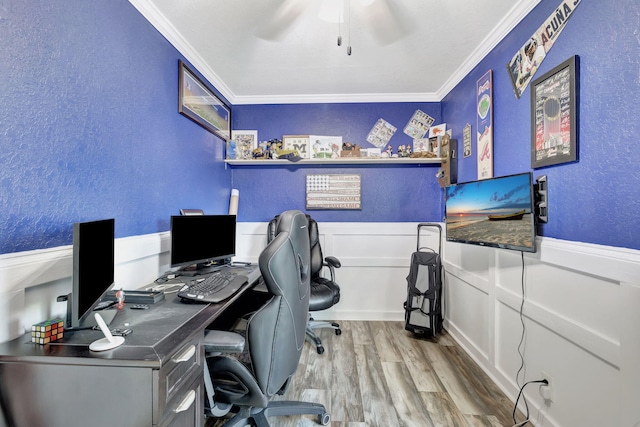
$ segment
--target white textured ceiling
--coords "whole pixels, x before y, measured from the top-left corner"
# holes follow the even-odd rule
[[[351,0],[350,27],[348,9],[343,24],[325,22],[317,17],[323,0],[132,0],[128,0],[233,104],[265,103],[332,102],[439,101],[541,0],[386,0],[395,12],[375,19],[368,15],[369,10],[357,0]],[[292,19],[278,14],[283,4],[305,4]],[[339,32],[343,40],[342,46],[336,45]],[[347,55],[347,44],[352,47],[352,55]],[[280,23],[274,30],[273,23]]]

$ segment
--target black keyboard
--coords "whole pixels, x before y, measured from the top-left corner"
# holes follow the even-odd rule
[[[226,299],[234,294],[244,285],[248,282],[247,277],[234,272],[222,270],[214,273],[205,278],[199,278],[191,281],[181,288],[177,295],[184,300],[206,303],[217,303]]]

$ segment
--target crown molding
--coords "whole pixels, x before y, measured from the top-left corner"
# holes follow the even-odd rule
[[[541,0],[522,0],[517,2],[509,13],[480,45],[463,63],[440,88],[437,92],[426,93],[364,94],[314,94],[292,95],[236,95],[222,80],[199,54],[182,36],[159,10],[148,0],[128,0],[201,74],[202,74],[231,105],[264,104],[342,103],[427,102],[439,102],[479,64],[508,34],[512,29],[516,27]]]
[[[235,96],[231,90],[210,67],[207,63],[173,26],[165,16],[148,0],[128,0],[143,16],[157,30],[182,54],[187,61],[188,61],[206,78],[224,98],[232,104]]]
[[[390,94],[380,93],[370,93],[368,94],[315,94],[293,95],[267,95],[245,96],[238,96],[234,97],[233,105],[254,104],[296,104],[319,103],[363,103],[408,102],[439,102],[440,100],[435,93],[394,93]]]
[[[437,97],[441,100],[477,66],[533,9],[539,4],[541,0],[524,0],[517,3],[510,12],[482,42],[479,46],[461,65],[456,71],[441,87],[437,93]]]

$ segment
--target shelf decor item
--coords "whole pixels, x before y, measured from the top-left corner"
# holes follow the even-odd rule
[[[311,157],[310,142],[310,135],[283,135],[282,139],[283,143],[283,150],[296,150],[299,156],[304,159],[308,159]]]
[[[236,142],[236,159],[252,159],[254,150],[258,147],[258,132],[255,130],[233,130],[231,136],[232,140]]]
[[[569,162],[578,161],[577,131],[578,113],[578,56],[573,56],[532,82],[531,93],[531,168],[537,168]]]
[[[180,60],[179,63],[179,113],[185,116],[219,137],[226,141],[230,139],[231,110],[187,65]]]
[[[405,127],[403,132],[409,136],[413,139],[418,139],[423,138],[428,131],[432,124],[434,123],[435,119],[427,114],[418,109],[411,118]]]
[[[343,142],[342,136],[333,136],[309,135],[310,159],[331,159],[340,157],[340,153]]]

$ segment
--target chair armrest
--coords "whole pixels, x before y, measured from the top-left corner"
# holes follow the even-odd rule
[[[341,263],[340,262],[336,257],[332,256],[328,256],[323,260],[325,261],[323,265],[327,267],[329,267],[331,279],[332,282],[335,282],[335,269],[341,267]]]
[[[240,353],[244,350],[245,342],[245,338],[241,335],[233,332],[213,330],[206,331],[203,343],[205,350],[205,354],[209,356],[213,354],[228,353]]]
[[[329,256],[325,257],[325,262],[330,266],[335,268],[339,268],[341,267],[341,263],[336,257],[332,256]]]

